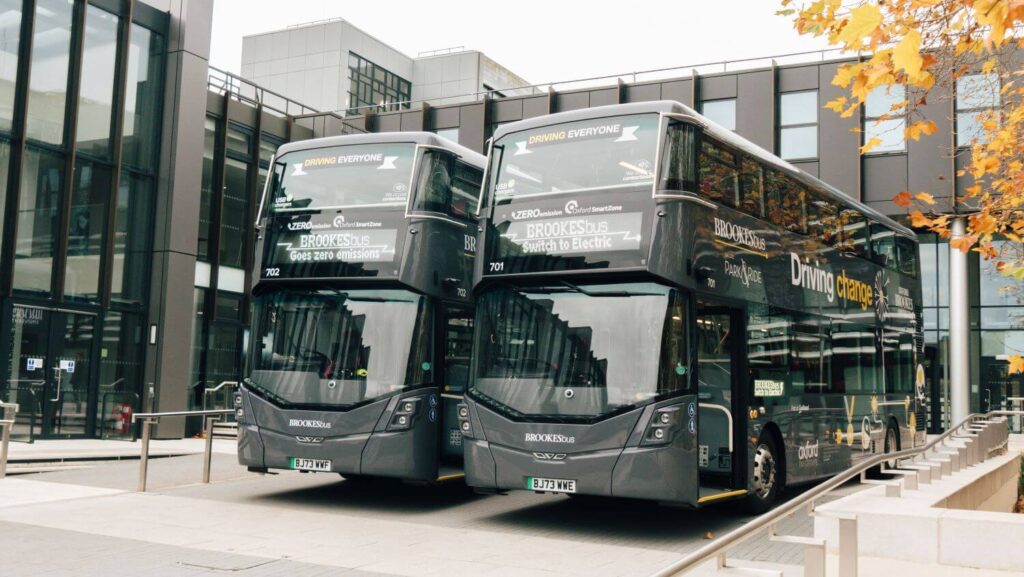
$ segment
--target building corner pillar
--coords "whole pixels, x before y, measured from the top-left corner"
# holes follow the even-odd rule
[[[957,249],[949,243],[949,352],[951,419],[951,425],[955,426],[970,414],[970,368],[969,341],[970,337],[968,283],[968,254]],[[966,233],[966,216],[956,216],[951,221],[951,240],[963,238]]]

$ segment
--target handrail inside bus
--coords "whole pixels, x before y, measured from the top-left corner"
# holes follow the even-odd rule
[[[802,494],[753,519],[687,555],[680,560],[655,573],[650,577],[671,577],[685,573],[710,560],[724,555],[727,549],[748,539],[763,530],[768,530],[778,522],[804,507],[808,507],[813,512],[815,503],[824,496],[848,481],[865,473],[870,469],[888,462],[904,460],[922,456],[978,420],[993,417],[1024,416],[1024,410],[1009,411],[1001,410],[984,413],[973,413],[956,425],[923,446],[907,449],[892,453],[881,453],[867,459],[834,476]]]

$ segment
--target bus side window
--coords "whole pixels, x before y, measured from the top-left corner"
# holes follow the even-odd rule
[[[696,191],[694,171],[694,156],[695,128],[691,125],[674,119],[669,125],[666,136],[662,162],[662,179],[659,189],[669,191]]]
[[[835,202],[825,196],[812,192],[808,196],[808,200],[806,204],[807,222],[807,235],[828,247],[838,248],[840,239],[839,230],[839,210]]]
[[[444,375],[443,392],[450,394],[463,394],[468,384],[473,332],[473,312],[470,308],[448,306],[445,312],[445,330]]]
[[[732,207],[737,207],[738,183],[738,172],[735,161],[735,155],[731,152],[723,149],[712,142],[705,140],[701,142],[701,150],[698,163],[700,182],[699,186],[701,195],[717,203]]]
[[[864,215],[852,209],[841,208],[839,218],[842,250],[850,254],[866,259],[869,255],[868,230],[868,223]]]
[[[454,164],[454,176],[452,180],[451,205],[449,213],[456,218],[475,220],[482,178],[482,171],[463,162],[456,160]]]
[[[743,158],[741,162],[740,181],[740,195],[739,208],[745,213],[758,218],[764,218],[764,191],[761,165],[753,159]]]
[[[782,172],[770,169],[765,172],[766,205],[768,220],[773,224],[794,233],[805,234],[806,229],[805,198],[805,192],[803,186]]]
[[[916,242],[906,237],[898,236],[896,239],[898,258],[898,267],[900,272],[912,277],[917,277],[918,271],[918,247]]]
[[[425,150],[423,155],[412,207],[413,212],[425,212],[438,213],[466,220],[475,220],[475,216],[482,176],[482,171],[458,160],[456,156],[446,151],[434,150]]]
[[[886,227],[876,223],[870,223],[870,238],[872,259],[875,263],[886,267],[891,270],[896,270],[896,234]]]

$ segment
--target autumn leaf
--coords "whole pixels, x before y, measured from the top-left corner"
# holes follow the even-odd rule
[[[861,154],[865,154],[874,148],[882,144],[882,140],[876,137],[872,137],[862,146],[861,146],[859,150]]]
[[[905,208],[909,208],[912,201],[912,194],[908,191],[902,191],[893,198],[893,203],[901,207]]]
[[[928,193],[924,192],[919,192],[914,195],[914,198],[926,204],[931,205],[935,204],[934,196]]]
[[[866,3],[851,11],[850,17],[846,24],[834,39],[854,48],[861,46],[864,38],[872,33],[882,22],[882,15],[879,7],[871,3]]]
[[[1024,356],[1018,355],[1011,355],[1009,359],[1009,366],[1008,370],[1010,374],[1017,373],[1024,373]]]
[[[921,40],[921,33],[915,30],[911,30],[897,45],[893,52],[892,60],[895,67],[900,70],[904,71],[910,81],[915,82],[920,80],[922,72],[923,60],[920,54]]]

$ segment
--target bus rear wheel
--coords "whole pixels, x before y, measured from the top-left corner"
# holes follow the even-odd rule
[[[886,454],[899,451],[899,442],[896,428],[889,426],[887,429],[884,445],[884,453]],[[897,460],[893,459],[884,461],[884,468],[889,469],[895,469],[897,466]]]
[[[770,437],[764,437],[756,448],[754,456],[754,466],[752,488],[749,499],[749,507],[753,513],[760,514],[766,512],[774,506],[778,499],[784,481],[780,465],[780,455],[775,441]]]

